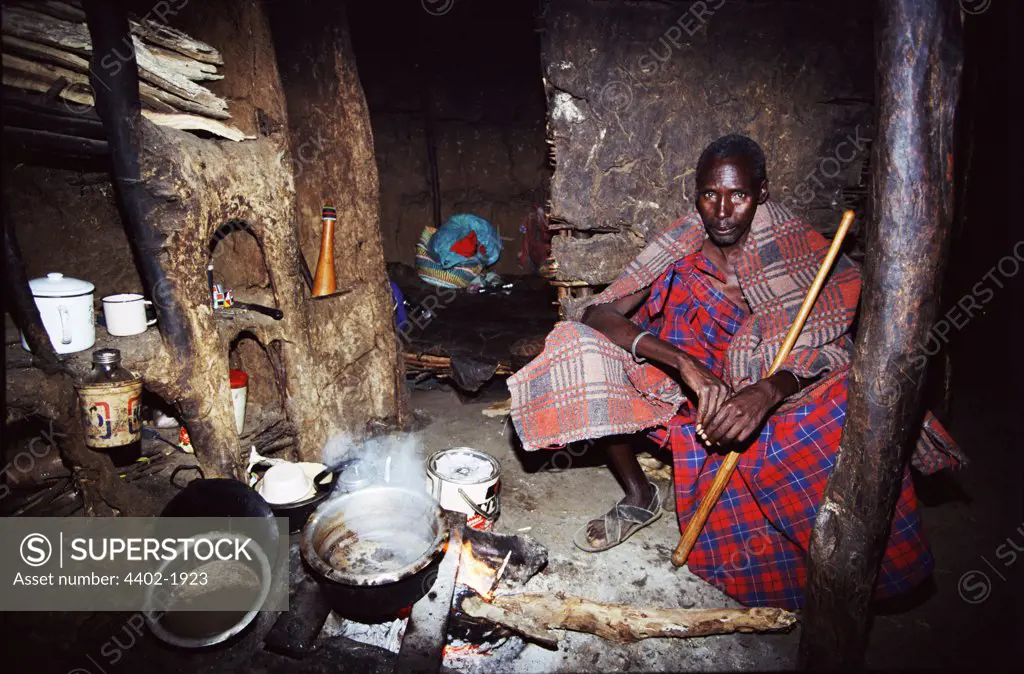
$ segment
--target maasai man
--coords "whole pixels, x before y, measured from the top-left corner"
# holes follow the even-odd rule
[[[743,451],[738,468],[715,507],[688,560],[689,569],[745,605],[798,608],[802,605],[808,543],[824,487],[835,462],[846,411],[848,370],[852,348],[850,332],[860,289],[859,269],[845,255],[837,261],[790,355],[774,375],[765,376],[825,255],[829,242],[770,198],[763,151],[752,139],[732,134],[714,141],[701,155],[696,170],[696,211],[651,243],[606,290],[587,303],[581,322],[563,321],[549,334],[543,353],[509,380],[513,420],[525,449],[554,448],[586,438],[602,438],[610,468],[627,493],[610,511],[584,525],[573,540],[582,550],[599,552],[617,545],[662,515],[659,488],[647,480],[635,456],[637,441],[645,435],[672,450],[676,511],[681,530],[689,522],[728,450]],[[926,578],[934,565],[923,532],[909,470],[905,469],[902,487],[876,589],[878,599],[905,591]],[[935,418],[927,415],[912,463],[925,473],[961,463],[963,457]]]

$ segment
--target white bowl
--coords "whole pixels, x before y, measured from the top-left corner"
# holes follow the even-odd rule
[[[270,504],[281,505],[295,502],[308,498],[315,489],[311,478],[300,464],[293,463],[280,463],[272,466],[268,469],[257,487],[258,493]]]

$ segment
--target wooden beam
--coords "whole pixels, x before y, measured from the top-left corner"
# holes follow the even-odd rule
[[[25,150],[38,150],[61,154],[67,154],[79,156],[106,156],[110,150],[106,141],[36,129],[4,125],[2,134],[4,146]]]
[[[19,106],[5,101],[3,107],[0,111],[4,126],[19,127],[29,129],[36,129],[73,136],[98,140],[105,140],[105,133],[101,122],[97,119],[91,119],[87,117],[78,117],[65,113],[44,112]]]
[[[189,332],[182,309],[163,286],[168,282],[158,259],[164,237],[148,220],[153,200],[141,178],[139,130],[141,123],[141,106],[138,75],[133,58],[129,57],[126,67],[116,74],[94,62],[93,73],[96,109],[105,127],[113,163],[114,183],[126,217],[125,224],[129,240],[132,244],[148,296],[161,298],[154,306],[158,316],[160,329],[174,358],[186,358],[190,351]],[[99,0],[86,0],[84,6],[88,19],[89,31],[94,48],[93,61],[99,61],[99,56],[122,44],[128,33],[128,25],[123,11]]]
[[[800,643],[800,665],[813,669],[862,669],[869,613],[875,581],[886,544],[906,462],[920,428],[922,383],[911,364],[936,317],[953,213],[953,133],[962,64],[961,25],[957,3],[940,0],[879,0],[876,7],[877,120],[878,136],[873,145],[873,211],[868,227],[860,321],[849,382],[848,408],[839,458],[828,482],[810,542],[805,614]]]

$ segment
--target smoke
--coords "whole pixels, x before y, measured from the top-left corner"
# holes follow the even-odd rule
[[[358,462],[360,474],[368,478],[371,484],[387,484],[419,491],[426,491],[426,476],[424,466],[424,451],[421,437],[412,433],[395,433],[361,440],[350,434],[342,433],[331,437],[323,448],[323,463],[332,468],[342,463],[354,460]]]

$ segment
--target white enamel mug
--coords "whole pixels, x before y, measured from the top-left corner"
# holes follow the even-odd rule
[[[113,336],[127,336],[140,334],[146,331],[147,327],[156,324],[156,318],[147,322],[145,307],[153,305],[151,301],[145,300],[141,294],[131,293],[127,293],[108,296],[102,299],[105,320],[108,333]]]

